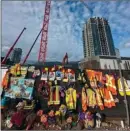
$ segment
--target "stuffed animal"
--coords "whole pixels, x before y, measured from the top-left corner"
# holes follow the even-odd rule
[[[60,111],[56,111],[55,115],[56,119],[56,124],[61,125],[62,123],[61,116],[61,112]]]
[[[85,112],[80,112],[78,115],[77,128],[77,129],[82,130],[84,127],[85,114]]]
[[[48,114],[48,118],[49,130],[60,130],[61,129],[60,126],[56,125],[56,121],[55,112],[54,110],[50,110]]]
[[[72,117],[73,116],[68,116],[66,120],[66,123],[64,127],[65,130],[71,130],[72,126],[72,120],[73,122]]]
[[[10,128],[13,126],[13,125],[10,120],[11,120],[11,117],[8,117],[5,122],[5,127]]]
[[[41,116],[41,122],[43,125],[44,129],[48,129],[49,125],[48,124],[48,117],[47,119],[48,116],[44,114]]]
[[[55,114],[54,110],[50,110],[48,114],[48,121],[49,125],[55,125],[56,121]]]
[[[86,111],[84,123],[85,128],[90,129],[94,127],[94,120],[93,115],[89,110],[87,113]]]
[[[42,123],[41,122],[41,117],[43,114],[43,110],[38,110],[36,114],[35,123],[33,125],[33,129],[31,130],[43,130],[43,126],[44,127]]]
[[[65,116],[67,111],[67,107],[66,106],[62,104],[59,109],[59,111],[61,114],[61,119],[63,125],[65,121]]]
[[[24,109],[24,103],[23,102],[19,102],[17,106],[16,105],[17,111],[11,116],[11,120],[10,120],[12,124],[12,127],[11,128],[15,130],[22,130],[24,125],[25,120],[24,122],[26,115],[25,117],[25,113],[23,109]]]
[[[26,119],[26,126],[27,124],[26,130],[27,130],[31,129],[34,125],[36,118],[36,114],[33,112],[27,116]]]

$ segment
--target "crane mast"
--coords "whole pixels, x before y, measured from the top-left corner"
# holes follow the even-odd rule
[[[48,33],[49,18],[50,13],[51,1],[52,0],[46,0],[45,11],[43,25],[42,29],[43,28],[41,39],[40,45],[40,49],[38,59],[39,62],[43,62],[43,64],[46,60],[47,47]]]
[[[9,50],[5,58],[3,59],[2,64],[6,64],[6,62],[8,58],[8,57],[12,51],[14,47],[23,33],[26,29],[25,26],[22,31],[19,36],[18,36],[16,40]]]
[[[22,64],[26,64],[25,63],[32,50],[37,40],[43,29],[41,29],[36,38],[31,47],[24,60]]]

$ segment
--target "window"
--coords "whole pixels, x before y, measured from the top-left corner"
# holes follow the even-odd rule
[[[127,64],[127,61],[125,61],[126,69],[127,71],[129,68]]]
[[[130,68],[130,64],[128,60],[127,63],[129,70]]]

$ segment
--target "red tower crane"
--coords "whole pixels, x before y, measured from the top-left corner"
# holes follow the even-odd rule
[[[8,57],[12,51],[14,47],[23,33],[26,29],[25,26],[22,31],[19,36],[18,36],[16,40],[7,53],[6,57],[3,59],[2,64],[5,64],[7,60]]]
[[[38,60],[40,62],[45,62],[46,58],[47,48],[48,32],[49,19],[50,11],[51,4],[51,0],[46,0],[45,11],[43,25],[42,29],[43,28],[41,39],[40,46],[40,48]]]
[[[68,64],[68,55],[67,52],[63,58],[62,65]]]
[[[41,29],[36,38],[31,47],[29,51],[24,59],[23,63],[22,64],[22,65],[25,64],[26,61],[34,46],[37,40],[43,29]]]

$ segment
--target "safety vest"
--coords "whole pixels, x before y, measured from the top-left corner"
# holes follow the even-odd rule
[[[117,95],[117,90],[115,84],[115,78],[111,75],[106,74],[105,77],[106,75],[106,85],[109,90],[110,90],[113,95]]]
[[[49,98],[48,105],[56,105],[60,104],[60,87],[58,86],[50,86],[50,94]]]
[[[7,88],[8,87],[9,77],[9,72],[6,72],[6,73],[2,81],[2,86],[3,88]]]
[[[72,88],[68,88],[70,89],[66,90],[65,94],[66,92],[66,104],[68,109],[76,109],[76,100],[77,102],[76,95],[76,90]]]
[[[102,82],[102,72],[91,70],[86,70],[88,78],[90,79],[88,80],[92,80],[94,78],[98,81]]]
[[[95,71],[93,70],[86,70],[88,77],[90,80],[95,77]]]
[[[109,90],[110,89],[104,88],[102,88],[103,97],[104,101],[104,106],[108,108],[113,108],[111,107],[116,106],[115,103],[115,102],[111,93]]]
[[[27,67],[21,67],[21,74],[22,76],[26,76],[27,72]]]
[[[14,66],[13,65],[10,69],[10,73],[14,76],[16,76],[16,67]]]
[[[96,98],[97,104],[101,110],[104,110],[104,106],[102,100],[101,93],[100,95],[100,90],[99,89],[95,89],[96,94]]]
[[[82,102],[82,110],[85,112],[87,109],[87,93],[85,88],[83,86],[82,91],[82,98],[81,96]]]
[[[93,108],[97,105],[95,93],[92,89],[87,89],[88,102],[88,106]]]
[[[121,78],[118,79],[118,84],[119,94],[122,96],[124,96],[124,93],[121,81]],[[123,78],[124,82],[125,89],[126,93],[126,95],[130,96],[130,88],[127,83],[126,79]]]
[[[16,74],[17,76],[21,75],[21,65],[20,64],[16,64]]]
[[[17,64],[13,66],[10,68],[10,73],[15,76],[17,76],[21,75],[21,65],[19,64]]]
[[[89,78],[91,87],[97,87],[98,85],[97,86],[97,81],[102,82],[102,72],[98,72],[93,70],[86,70],[88,78]]]

